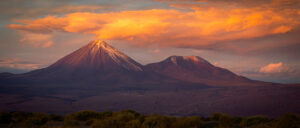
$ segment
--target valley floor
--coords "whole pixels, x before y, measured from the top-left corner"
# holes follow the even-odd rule
[[[3,93],[0,94],[0,110],[11,111],[42,112],[63,114],[83,110],[88,110],[103,111],[107,110],[116,111],[127,109],[131,109],[144,114],[155,114],[174,115],[185,116],[190,115],[209,116],[215,112],[226,113],[233,116],[240,116],[263,115],[274,117],[278,117],[286,113],[300,113],[300,87],[292,85],[286,85],[282,86],[269,86],[247,87],[214,87],[210,88],[188,89],[182,90],[178,89],[168,90],[153,90],[131,89],[126,89],[115,91],[98,91],[92,92],[89,90],[73,90],[63,91],[52,94],[38,95]]]

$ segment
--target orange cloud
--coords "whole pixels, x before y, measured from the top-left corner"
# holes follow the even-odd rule
[[[52,35],[48,34],[44,34],[30,33],[23,33],[23,38],[19,41],[21,42],[25,44],[26,44],[36,47],[40,47],[44,48],[51,47],[53,44],[52,39]]]
[[[272,63],[260,68],[260,69],[259,71],[263,73],[274,73],[287,72],[288,70],[288,68],[283,66],[283,63],[281,62],[277,62],[279,63]]]
[[[11,68],[16,69],[27,70],[31,70],[41,68],[41,64],[34,63],[20,60],[21,59],[1,59],[0,62],[0,67],[3,68]]]
[[[160,49],[155,49],[150,51],[153,53],[159,53],[160,51]]]
[[[51,13],[56,13],[69,12],[73,12],[88,11],[92,11],[104,8],[105,7],[100,6],[84,5],[76,5],[78,6],[71,5],[67,5],[65,6],[64,6],[56,8],[50,10]]]
[[[53,44],[53,42],[51,41],[47,41],[49,42],[46,42],[43,44],[42,45],[43,48],[51,47]]]
[[[186,47],[203,47],[224,41],[261,37],[269,35],[282,34],[293,30],[300,22],[298,17],[288,17],[291,15],[298,15],[298,10],[283,11],[279,13],[271,9],[258,7],[248,8],[217,8],[211,7],[204,10],[200,9],[196,9],[187,12],[183,11],[158,9],[149,10],[125,11],[110,13],[72,13],[61,17],[55,16],[48,16],[44,18],[33,20],[17,20],[20,24],[11,24],[7,27],[23,31],[37,33],[49,33],[55,31],[59,31],[75,33],[93,34],[98,36],[99,39],[120,40],[124,40],[137,45],[154,44],[154,43],[165,46]]]

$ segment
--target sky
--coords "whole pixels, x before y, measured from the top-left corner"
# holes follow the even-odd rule
[[[300,83],[300,0],[294,0],[180,0],[64,0],[4,0],[0,5],[0,72],[24,73],[28,71],[46,67],[66,55],[96,39],[106,41],[143,65],[161,61],[172,55],[188,56],[193,55],[202,57],[214,65],[228,69],[239,75],[245,76],[251,79],[283,83]]]

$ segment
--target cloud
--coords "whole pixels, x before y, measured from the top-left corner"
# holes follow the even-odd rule
[[[36,47],[40,47],[44,48],[51,47],[53,45],[52,36],[51,34],[46,34],[30,33],[23,33],[23,38],[19,41],[25,44],[30,45]]]
[[[204,52],[203,50],[193,49],[195,50],[191,50],[195,53],[196,53],[200,54]]]
[[[65,5],[57,8],[55,8],[48,10],[48,13],[59,13],[74,12],[85,12],[94,11],[105,8],[105,7],[97,5]]]
[[[124,40],[137,45],[144,45],[157,44],[162,46],[185,47],[192,47],[205,48],[216,43],[225,41],[254,38],[278,34],[283,34],[294,30],[300,23],[299,18],[295,17],[288,17],[291,15],[298,15],[298,10],[291,10],[279,13],[271,9],[265,9],[257,7],[249,8],[217,8],[211,7],[205,10],[195,10],[186,12],[177,10],[156,9],[148,10],[126,11],[106,13],[91,13],[87,12],[83,13],[72,13],[62,16],[46,16],[48,17],[32,20],[15,20],[20,24],[11,24],[6,27],[26,32],[39,33],[45,33],[45,34],[57,31],[63,32],[92,34],[97,35],[99,39],[110,40]]]
[[[277,62],[279,63],[272,63],[267,65],[260,68],[259,72],[264,73],[278,73],[287,72],[290,70],[286,67],[284,67],[282,62]]]
[[[6,27],[17,30],[21,33],[21,45],[27,45],[35,47],[34,51],[29,47],[19,47],[15,50],[15,46],[16,39],[12,40],[2,44],[1,54],[7,51],[13,51],[13,53],[6,52],[7,55],[14,54],[19,55],[28,55],[28,51],[34,53],[42,47],[53,47],[50,49],[40,49],[49,52],[56,49],[54,56],[61,56],[81,46],[86,41],[66,41],[66,39],[75,36],[78,38],[89,36],[88,40],[93,39],[95,34],[99,39],[107,40],[112,43],[116,42],[114,46],[124,45],[128,45],[125,49],[140,61],[151,62],[159,59],[163,55],[166,57],[172,54],[185,55],[189,49],[194,54],[200,55],[212,60],[211,62],[218,62],[217,65],[223,65],[222,60],[228,60],[235,57],[227,65],[240,67],[242,71],[246,68],[253,67],[246,71],[259,76],[276,75],[283,77],[282,75],[287,76],[286,73],[264,73],[259,71],[262,65],[269,61],[280,60],[285,61],[283,65],[290,64],[288,68],[290,70],[299,67],[298,55],[300,54],[300,35],[300,13],[299,0],[156,0],[152,1],[144,0],[140,1],[134,0],[110,1],[107,0],[99,1],[90,0],[82,2],[78,0],[76,2],[68,0],[55,0],[51,1],[41,0],[16,0],[12,0],[1,4],[0,18],[2,19],[2,25],[7,25]],[[161,51],[154,55],[155,49],[151,46],[146,50],[142,51],[137,48],[133,50],[127,50],[135,48],[128,44],[129,43],[143,47],[149,45],[153,45]],[[244,59],[248,60],[250,57],[260,58],[262,60],[256,60],[241,64],[239,60]],[[8,33],[15,32],[4,28],[3,30],[6,34],[2,34],[4,38],[9,38]],[[184,51],[173,52],[170,47],[183,47]],[[3,22],[4,18],[9,19],[10,25],[7,24],[8,21]],[[17,36],[12,33],[10,38],[16,38]],[[149,56],[153,58],[146,60],[144,56]],[[243,56],[236,60],[236,56]],[[162,46],[169,47],[165,50]],[[52,49],[55,45],[58,48]],[[238,59],[239,63],[235,63]]]
[[[25,61],[18,59],[0,59],[0,68],[8,68],[12,69],[27,70],[32,70],[41,68],[41,64],[36,63],[32,62]]]
[[[54,44],[53,43],[52,41],[48,41],[42,44],[43,49],[44,48],[50,47]]]
[[[237,67],[234,67],[236,73],[240,75],[245,76],[251,79],[258,80],[273,82],[284,83],[299,83],[300,74],[298,65],[292,64],[292,63],[288,65],[287,63],[279,62],[275,63],[271,63],[261,67],[252,67],[247,65],[247,67],[240,66],[242,67],[235,69]],[[248,63],[252,63],[254,62],[250,62]]]
[[[168,2],[172,7],[187,8],[197,8],[202,7],[200,8],[204,8],[206,7],[198,3],[207,3],[203,5],[209,6],[213,5],[214,6],[220,6],[241,7],[255,7],[262,6],[268,8],[284,9],[287,8],[298,8],[300,7],[300,3],[299,0],[157,0],[155,1]]]
[[[117,8],[118,5],[113,2],[110,2],[105,0],[99,1],[87,0],[83,2],[84,1],[78,0],[50,0],[52,1],[46,0],[25,0],[27,1],[21,0],[5,0],[7,1],[1,3],[0,6],[0,14],[1,14],[0,18],[2,21],[5,20],[10,20],[16,18],[30,18],[39,17],[51,14],[59,14],[59,15],[68,13],[77,12],[90,12],[101,11],[114,8]]]
[[[153,53],[157,53],[161,52],[160,49],[154,49],[150,51]]]

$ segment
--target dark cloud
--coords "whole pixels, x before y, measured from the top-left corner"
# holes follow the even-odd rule
[[[290,59],[295,59],[299,57],[300,53],[299,48],[300,50],[300,29],[294,29],[296,30],[283,34],[279,34],[271,35],[260,37],[248,39],[243,39],[226,41],[222,41],[222,43],[216,43],[208,46],[204,48],[205,49],[209,49],[213,50],[226,52],[234,54],[249,55],[257,56],[258,55],[271,56],[275,56],[282,57]],[[199,47],[198,49],[203,49],[203,48]]]
[[[106,9],[114,5],[98,4],[78,4],[81,2],[78,0],[50,0],[52,1],[46,0],[6,0],[5,2],[1,2],[0,7],[0,14],[1,14],[0,18],[2,21],[5,20],[10,20],[18,18],[31,18],[45,16],[49,15],[62,14],[81,11],[96,11],[102,9]]]
[[[149,9],[158,8],[168,8],[167,4],[160,3],[147,0],[120,0],[122,1],[114,0],[76,0],[3,0],[0,4],[0,18],[1,22],[9,21],[13,19],[26,18],[33,18],[42,17],[50,15],[61,15],[76,12],[107,12],[127,10]]]
[[[266,6],[280,9],[289,8],[299,8],[300,4],[300,1],[298,0],[156,0],[154,1],[167,2],[171,5],[175,5],[183,7],[196,7],[195,5],[201,5],[196,3],[206,3],[205,5],[209,6],[213,5],[214,6],[220,5],[221,6],[225,6],[236,7],[240,6],[241,7],[251,7]]]

